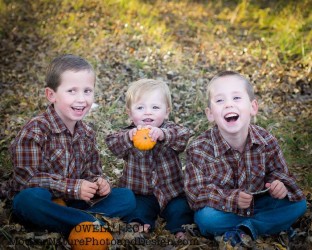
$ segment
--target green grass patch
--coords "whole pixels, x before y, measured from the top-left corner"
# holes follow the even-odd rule
[[[312,144],[311,146],[312,138],[312,129],[310,125],[310,121],[306,120],[299,120],[295,122],[291,122],[286,120],[281,120],[277,121],[272,119],[266,120],[258,120],[257,124],[265,128],[273,134],[278,140],[281,148],[283,152],[288,165],[302,165],[306,166],[311,164],[312,160]]]

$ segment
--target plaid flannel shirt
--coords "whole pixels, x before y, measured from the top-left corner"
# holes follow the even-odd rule
[[[44,113],[34,118],[24,126],[12,143],[10,148],[14,169],[13,178],[9,183],[9,189],[6,196],[11,197],[18,192],[23,189],[31,187],[40,187],[48,189],[52,193],[54,197],[62,197],[70,199],[79,199],[80,187],[83,179],[93,181],[102,174],[100,159],[96,144],[95,135],[94,131],[81,121],[78,121],[75,127],[74,135],[72,135],[54,109],[51,104]]]
[[[119,186],[131,189],[135,194],[148,195],[154,194],[158,200],[161,210],[165,207],[170,200],[184,193],[183,190],[183,181],[181,164],[179,158],[179,154],[185,150],[189,137],[189,131],[188,129],[175,124],[172,122],[165,122],[159,127],[163,130],[165,137],[163,141],[157,142],[153,149],[146,151],[141,151],[134,147],[132,142],[129,138],[129,130],[135,126],[132,126],[107,136],[106,141],[108,147],[116,157],[124,159],[125,164],[123,174],[119,180]]]
[[[187,156],[185,182],[185,191],[190,205],[193,210],[197,210],[206,206],[227,212],[231,212],[244,216],[253,216],[254,202],[248,209],[240,209],[238,206],[238,195],[240,191],[246,191],[253,192],[263,190],[265,183],[279,180],[284,183],[288,191],[288,198],[292,201],[298,201],[305,198],[304,194],[296,184],[294,178],[289,172],[281,150],[276,139],[264,129],[255,125],[250,125],[244,152],[242,154],[231,147],[220,134],[217,126],[203,133],[189,145],[186,152]]]

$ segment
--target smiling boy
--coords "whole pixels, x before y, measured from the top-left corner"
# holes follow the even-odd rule
[[[303,215],[306,209],[306,203],[304,195],[289,172],[281,150],[276,139],[264,129],[251,123],[251,118],[257,114],[258,104],[255,98],[252,87],[248,80],[240,74],[230,71],[226,71],[218,74],[212,78],[207,87],[208,106],[205,111],[209,122],[215,122],[215,126],[211,129],[206,131],[193,141],[187,149],[187,157],[185,183],[185,189],[190,206],[195,212],[195,222],[204,236],[218,236],[222,234],[225,241],[231,240],[232,247],[239,244],[248,245],[248,238],[256,239],[259,235],[274,234],[284,230],[289,230],[291,225],[299,216]],[[269,189],[265,193],[263,189]]]
[[[147,231],[155,228],[155,222],[159,214],[166,220],[166,229],[173,233],[179,238],[184,237],[182,225],[193,223],[193,213],[189,207],[183,189],[183,181],[181,163],[179,158],[179,154],[184,151],[189,138],[189,130],[168,120],[171,107],[171,98],[170,91],[167,85],[162,81],[150,79],[141,79],[141,80],[131,83],[126,94],[126,109],[132,124],[128,127],[107,136],[106,141],[108,147],[118,158],[122,158],[125,163],[122,176],[119,181],[119,186],[131,189],[135,194],[137,206],[133,213],[126,217],[127,221],[139,223],[143,228],[142,230]],[[157,142],[153,149],[145,151],[141,151],[134,147],[132,140],[137,131],[143,128],[148,128],[150,137]]]
[[[68,54],[57,57],[51,63],[47,71],[45,94],[50,103],[45,112],[30,120],[21,130],[12,143],[10,148],[13,164],[13,177],[6,195],[13,199],[13,213],[26,226],[32,225],[37,228],[62,233],[67,236],[76,225],[86,221],[94,222],[98,219],[91,214],[102,213],[109,217],[123,217],[132,211],[136,205],[133,194],[130,190],[111,188],[107,178],[103,175],[99,152],[96,145],[95,132],[87,125],[81,121],[89,111],[94,100],[94,92],[96,77],[93,68],[87,61],[80,57]],[[95,195],[107,197],[100,202],[91,207],[88,203]],[[61,198],[66,202],[66,206],[62,206],[52,201],[56,198]]]

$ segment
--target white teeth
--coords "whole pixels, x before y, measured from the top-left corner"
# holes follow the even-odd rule
[[[224,117],[227,118],[234,117],[238,116],[238,115],[234,113],[229,113],[231,114],[228,114]]]
[[[83,110],[85,108],[83,107],[73,107],[73,109],[78,110]]]

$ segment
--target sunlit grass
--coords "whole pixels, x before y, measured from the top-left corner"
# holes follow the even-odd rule
[[[268,58],[274,61],[278,59],[281,62],[288,62],[293,59],[302,61],[311,65],[311,40],[312,35],[311,24],[312,15],[311,11],[312,5],[311,1],[307,0],[297,2],[289,1],[286,5],[285,1],[275,1],[265,8],[261,8],[260,3],[256,1],[241,0],[235,9],[226,7],[220,14],[219,17],[228,21],[232,26],[240,26],[249,30],[249,33],[259,37],[266,46],[266,50],[273,52],[272,54],[269,54]],[[278,51],[279,53],[276,58],[276,53],[273,51]]]
[[[100,74],[102,69],[97,69],[107,59],[107,64],[104,68],[110,70],[114,61],[135,71],[134,76],[152,77],[156,75],[166,76],[166,70],[175,71],[183,79],[179,86],[172,86],[173,90],[179,94],[174,99],[177,105],[174,110],[178,114],[180,106],[185,109],[182,117],[172,113],[172,119],[184,123],[192,129],[196,135],[210,126],[204,116],[205,98],[201,83],[196,78],[206,78],[214,70],[218,68],[221,61],[225,61],[224,67],[230,67],[231,59],[227,59],[229,52],[249,53],[262,63],[263,68],[270,64],[275,71],[274,64],[285,65],[291,62],[311,65],[304,70],[308,70],[312,68],[311,48],[312,33],[311,28],[312,19],[311,8],[311,1],[266,1],[266,6],[261,6],[260,1],[160,1],[120,0],[82,0],[74,1],[40,0],[31,2],[33,20],[29,23],[18,17],[8,33],[13,30],[13,26],[31,29],[49,42],[45,52],[49,54],[76,53],[85,57],[92,62]],[[290,124],[283,124],[279,131],[273,131],[280,138],[283,149],[290,162],[302,161],[305,165],[309,159],[300,148],[304,148],[311,143],[311,137],[296,131],[289,135]],[[126,118],[118,96],[101,104],[110,108],[101,110],[96,118],[97,124],[102,130],[112,129],[122,125]],[[24,11],[23,1],[0,1],[0,14],[10,15]],[[257,83],[260,91],[264,91],[277,83],[269,75],[263,82]],[[114,84],[123,82],[125,77],[121,74],[114,77]],[[151,70],[161,63],[164,70],[156,73]],[[105,90],[101,89],[98,98],[104,98]],[[44,72],[36,72],[42,80]],[[114,53],[114,50],[123,50],[122,53]],[[0,35],[3,28],[8,28],[0,26]],[[110,57],[106,57],[107,50]],[[298,133],[296,141],[294,135]]]

